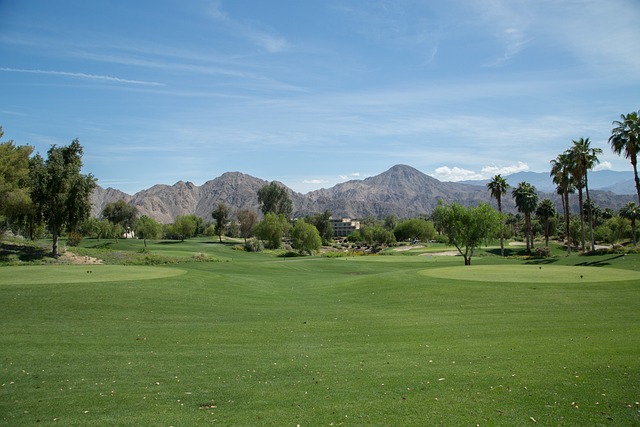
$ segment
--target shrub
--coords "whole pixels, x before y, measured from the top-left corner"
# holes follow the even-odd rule
[[[550,249],[547,247],[536,247],[534,251],[534,256],[538,258],[546,258],[550,256]]]
[[[244,246],[246,251],[251,252],[262,252],[264,249],[264,245],[262,241],[256,238],[252,238],[247,241]]]
[[[83,237],[81,233],[77,232],[69,232],[67,238],[67,245],[72,247],[76,247],[80,244],[83,239]]]

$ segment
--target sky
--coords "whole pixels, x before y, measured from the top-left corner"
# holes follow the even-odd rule
[[[237,171],[270,181],[276,180],[301,193],[382,173],[397,164],[407,164],[442,181],[481,179],[523,171],[548,172],[550,160],[570,147],[572,140],[584,137],[603,150],[598,169],[631,170],[629,161],[612,153],[608,143],[614,119],[640,108],[640,0],[191,0],[187,1],[157,0],[0,0],[0,123],[5,133],[3,140],[31,146],[43,156],[52,145],[67,145],[77,137],[84,148],[84,172],[93,174],[102,187],[113,187],[131,194],[156,184],[172,184],[182,180],[200,185],[227,172]]]

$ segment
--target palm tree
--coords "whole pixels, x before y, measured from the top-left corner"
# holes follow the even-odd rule
[[[499,174],[493,177],[487,186],[491,193],[491,197],[497,199],[498,210],[500,214],[500,238],[501,256],[504,256],[504,232],[501,201],[503,195],[505,195],[509,186],[505,178],[504,178]]]
[[[612,130],[612,136],[608,139],[612,149],[616,154],[621,155],[630,160],[633,168],[636,190],[637,190],[638,202],[640,205],[640,179],[638,175],[637,164],[637,157],[640,152],[640,110],[637,112],[633,112],[626,115],[621,114],[621,120],[611,123],[616,126]]]
[[[620,216],[627,219],[631,220],[632,234],[632,240],[634,245],[638,244],[637,243],[636,238],[636,220],[640,218],[640,207],[633,202],[628,202],[627,205],[623,206],[620,211]]]
[[[602,149],[591,147],[589,138],[581,138],[578,140],[573,140],[573,145],[570,150],[572,160],[573,172],[574,177],[584,186],[586,193],[587,200],[590,201],[588,182],[588,170],[592,169],[599,161],[597,155],[602,153]],[[593,232],[592,209],[588,208],[588,218],[589,224],[591,249],[593,250],[595,244]],[[580,211],[583,239],[583,254],[585,249],[584,240],[584,232],[583,206],[581,202],[580,207]]]
[[[571,242],[569,230],[570,226],[569,199],[569,194],[574,191],[570,173],[570,158],[567,152],[560,154],[553,160],[551,160],[551,171],[550,175],[553,177],[553,181],[558,187],[558,193],[562,195],[562,201],[565,224],[565,235],[567,242],[567,254],[570,255],[571,251]]]
[[[556,216],[556,209],[554,204],[550,199],[546,198],[537,206],[536,211],[536,215],[542,220],[544,224],[545,242],[545,247],[549,247],[549,219]]]
[[[525,217],[525,228],[526,246],[527,252],[530,252],[533,246],[533,241],[531,221],[531,213],[535,211],[538,201],[538,196],[535,187],[529,183],[525,182],[521,182],[512,192],[512,196],[515,200],[518,211],[523,213]]]

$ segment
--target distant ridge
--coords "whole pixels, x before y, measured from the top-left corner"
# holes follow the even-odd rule
[[[477,181],[473,184],[466,183],[442,182],[407,165],[396,165],[381,174],[364,179],[344,182],[327,189],[322,189],[303,194],[288,189],[294,208],[293,216],[297,217],[329,210],[334,217],[367,218],[372,217],[380,219],[390,215],[406,218],[429,214],[441,200],[446,203],[456,202],[466,205],[475,205],[481,201],[495,205],[495,200],[491,199],[485,182]],[[207,221],[211,221],[211,213],[219,203],[226,203],[232,210],[245,209],[260,211],[256,192],[269,181],[238,172],[228,172],[199,186],[189,182],[180,181],[172,185],[155,185],[131,196],[116,189],[97,187],[92,196],[93,207],[92,215],[98,217],[105,205],[121,199],[138,208],[140,215],[147,215],[163,223],[172,223],[178,215],[196,214]],[[594,189],[592,196],[596,204],[615,209],[634,199],[632,195],[618,195],[608,191],[598,191]],[[554,191],[544,192],[542,188],[522,177],[536,178],[545,175],[527,172],[528,175],[515,174],[508,177],[508,181],[514,185],[523,180],[536,185],[542,198],[547,197],[552,199],[560,211],[562,203]],[[503,201],[503,209],[507,212],[515,212],[515,205],[509,194]],[[592,172],[591,177],[606,171]],[[577,206],[572,206],[571,211],[576,212]]]

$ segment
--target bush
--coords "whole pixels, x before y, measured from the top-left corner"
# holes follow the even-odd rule
[[[550,249],[547,247],[536,247],[534,250],[534,256],[538,258],[546,258],[550,256]]]
[[[83,237],[81,233],[75,232],[70,232],[67,237],[67,245],[72,247],[76,247],[80,244],[83,239]]]
[[[262,241],[256,238],[252,238],[246,242],[244,246],[246,251],[251,252],[262,252],[264,249],[264,245]]]

